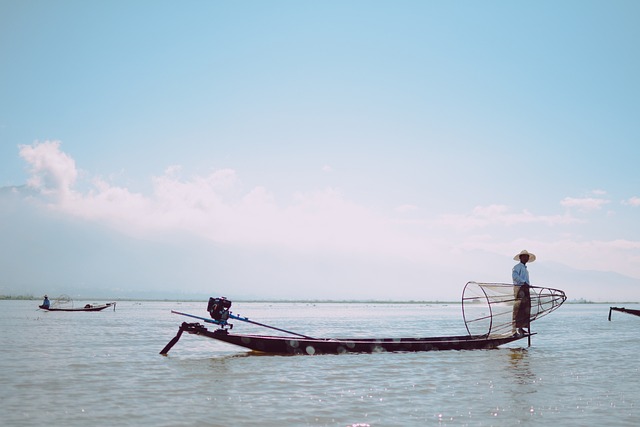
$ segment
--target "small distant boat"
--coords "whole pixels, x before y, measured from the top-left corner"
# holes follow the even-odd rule
[[[315,338],[253,321],[230,312],[231,302],[225,298],[210,298],[207,309],[212,319],[175,311],[173,313],[197,319],[219,326],[218,330],[210,331],[203,324],[183,322],[177,334],[159,353],[165,356],[185,332],[210,338],[262,353],[273,354],[307,355],[328,354],[395,352],[416,352],[440,350],[458,350],[493,349],[505,344],[533,335],[529,328],[516,332],[514,309],[522,304],[522,299],[515,299],[513,285],[505,284],[468,282],[465,287],[462,301],[463,313],[468,335],[433,337],[385,338]],[[556,289],[529,286],[529,309],[526,313],[526,324],[558,308],[566,299],[564,292]],[[286,333],[288,336],[276,336],[245,334],[233,334],[228,331],[234,326],[226,321],[230,319],[234,319]]]
[[[101,311],[109,307],[113,307],[115,312],[116,302],[110,302],[102,304],[87,304],[82,307],[74,307],[73,300],[67,295],[61,295],[53,300],[53,303],[47,306],[43,305],[39,305],[39,309],[47,311],[53,311],[74,312],[83,311],[87,312],[96,311]],[[48,302],[47,296],[45,294],[45,302]]]
[[[110,302],[110,303],[91,305],[93,304],[87,304],[83,307],[59,308],[54,307],[50,306],[51,307],[46,307],[42,305],[39,306],[40,309],[48,311],[63,311],[67,312],[88,311],[101,311],[109,307],[113,307],[115,312],[116,302]]]
[[[634,315],[639,316],[640,316],[640,310],[638,309],[627,309],[623,307],[610,307],[609,315],[608,316],[608,320],[611,321],[611,315],[612,311],[616,311]]]

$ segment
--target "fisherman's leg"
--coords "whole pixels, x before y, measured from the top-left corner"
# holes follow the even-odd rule
[[[529,285],[523,285],[520,290],[520,303],[519,312],[518,327],[530,331],[531,309],[531,301]]]
[[[514,285],[513,288],[513,293],[514,297],[513,301],[512,322],[512,333],[515,335],[517,332],[517,318],[521,300],[520,301],[519,294],[520,286],[518,285]]]

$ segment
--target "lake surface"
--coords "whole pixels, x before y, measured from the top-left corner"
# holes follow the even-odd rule
[[[0,327],[3,346],[0,358],[0,423],[4,426],[354,426],[480,426],[547,425],[570,426],[636,426],[640,421],[640,388],[637,383],[640,365],[639,317],[616,312],[608,322],[609,304],[568,304],[532,323],[532,346],[527,348],[526,339],[496,350],[302,356],[271,356],[248,354],[244,349],[186,333],[165,358],[157,353],[176,335],[180,324],[191,319],[170,313],[172,309],[206,317],[206,303],[118,301],[115,311],[67,313],[37,311],[38,301],[0,301]],[[233,303],[232,312],[259,322],[313,336],[331,337],[368,336],[385,337],[454,335],[466,333],[459,304]],[[276,332],[234,320],[234,333],[267,333]],[[76,306],[104,301],[77,301]]]

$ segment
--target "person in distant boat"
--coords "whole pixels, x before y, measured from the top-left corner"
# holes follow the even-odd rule
[[[535,254],[530,253],[526,250],[523,250],[513,258],[520,261],[512,268],[512,277],[514,288],[513,328],[515,334],[524,335],[525,329],[529,330],[530,326],[530,320],[531,304],[529,287],[530,283],[529,275],[526,264],[529,262],[534,262],[536,258]]]
[[[44,298],[43,302],[41,306],[41,308],[43,308],[48,309],[50,306],[50,302],[47,295],[45,295]]]

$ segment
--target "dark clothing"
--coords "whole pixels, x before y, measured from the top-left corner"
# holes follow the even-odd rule
[[[529,285],[522,285],[515,288],[518,288],[516,297],[515,318],[515,327],[520,328],[529,329],[530,325],[531,307],[531,301]]]

